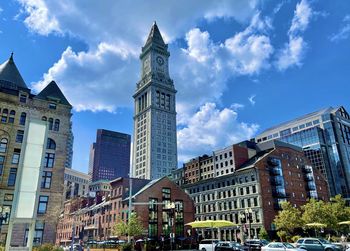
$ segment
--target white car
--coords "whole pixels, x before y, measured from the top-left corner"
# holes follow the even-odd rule
[[[215,249],[216,244],[221,240],[215,239],[204,239],[200,242],[199,246],[199,250],[202,251],[214,251]]]
[[[260,250],[265,251],[304,251],[306,250],[300,249],[295,247],[289,243],[283,242],[272,242],[260,248],[262,249]]]

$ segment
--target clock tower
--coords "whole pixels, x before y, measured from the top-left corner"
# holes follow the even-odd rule
[[[132,168],[132,174],[134,178],[156,179],[169,174],[172,170],[177,168],[177,153],[176,120],[175,97],[176,92],[173,82],[169,75],[169,57],[168,46],[164,42],[156,23],[154,23],[152,27],[146,42],[142,49],[140,57],[141,63],[141,80],[137,83],[135,93],[133,96],[135,102],[134,119],[133,159]]]

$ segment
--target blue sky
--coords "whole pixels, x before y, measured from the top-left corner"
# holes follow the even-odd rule
[[[94,140],[98,127],[132,134],[133,122],[133,104],[132,95],[140,75],[140,62],[138,57],[152,24],[155,19],[170,49],[170,72],[177,89],[178,154],[180,162],[200,154],[204,154],[236,142],[253,137],[260,131],[276,124],[328,106],[344,105],[349,111],[350,49],[350,2],[346,0],[323,1],[319,0],[262,1],[254,0],[219,1],[180,0],[168,1],[155,0],[145,1],[90,1],[68,0],[53,1],[37,0],[0,1],[0,60],[5,61],[13,50],[15,54],[15,61],[26,82],[36,93],[52,79],[56,81],[74,107],[73,115],[74,149],[73,169],[87,172],[88,165],[89,147]]]

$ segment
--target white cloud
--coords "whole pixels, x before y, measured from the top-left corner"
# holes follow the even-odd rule
[[[251,95],[248,99],[249,100],[250,104],[254,106],[256,102],[254,99],[255,99],[256,95],[257,94],[255,94]]]
[[[30,14],[26,17],[24,21],[27,26],[30,27],[32,31],[37,33],[41,35],[47,35],[51,33],[61,33],[61,29],[60,29],[58,20],[50,12],[46,3],[44,0],[18,0],[22,5],[24,9],[22,13],[25,12]]]
[[[227,108],[221,109],[223,110],[218,109],[214,103],[206,103],[194,114],[188,122],[187,126],[180,130],[178,130],[178,141],[179,161],[181,162],[185,161],[194,156],[198,156],[229,145],[243,140],[250,139],[256,132],[259,127],[255,124],[248,124],[238,121],[238,115],[235,110]]]
[[[296,6],[296,7],[290,28],[288,32],[289,42],[285,43],[283,48],[277,52],[277,59],[275,63],[277,70],[283,71],[291,67],[296,66],[300,67],[302,64],[302,60],[305,54],[308,45],[304,40],[304,39],[301,35],[307,28],[312,17],[314,13],[307,0],[301,0]]]
[[[182,35],[196,24],[196,22],[204,18],[208,20],[213,20],[217,18],[233,18],[240,22],[244,22],[249,19],[256,9],[259,0],[239,0],[235,1],[225,0],[221,1],[201,0],[187,1],[183,0],[175,1],[166,1],[160,0],[144,1],[140,0],[130,1],[126,0],[122,1],[66,0],[55,1],[35,0],[18,0],[22,5],[27,16],[25,18],[25,23],[32,31],[45,35],[51,32],[58,32],[79,37],[85,41],[90,45],[94,44],[96,45],[103,41],[110,43],[121,40],[129,44],[134,50],[138,50],[146,37],[150,26],[155,19],[160,24],[163,29],[163,34],[168,42],[172,41]],[[155,11],[156,8],[162,11]]]
[[[346,15],[343,20],[343,27],[336,33],[331,35],[329,39],[333,42],[337,42],[341,40],[344,40],[350,37],[350,15]]]
[[[285,48],[283,48],[280,52],[277,63],[277,68],[282,71],[285,70],[290,67],[295,65],[297,66],[301,66],[302,64],[301,60],[302,61],[307,45],[305,41],[304,41],[302,37],[291,37],[289,43],[285,44]]]
[[[291,26],[288,32],[294,36],[297,32],[302,32],[306,30],[308,26],[313,13],[311,8],[307,0],[301,0],[296,6]]]
[[[39,91],[51,80],[56,80],[69,100],[77,111],[89,110],[94,111],[100,111],[105,110],[113,113],[119,107],[131,106],[132,101],[131,96],[135,86],[135,82],[137,78],[138,68],[136,63],[137,59],[129,56],[128,52],[123,50],[119,46],[103,43],[101,43],[95,51],[83,52],[76,53],[69,47],[64,51],[59,61],[55,63],[43,77],[43,80],[33,84],[34,90]]]
[[[188,49],[184,49],[184,52],[189,53],[187,54],[196,60],[201,63],[206,62],[213,54],[213,50],[212,52],[213,46],[211,41],[209,38],[209,33],[205,31],[206,32],[202,32],[197,28],[190,30],[186,35],[186,40],[188,45]]]

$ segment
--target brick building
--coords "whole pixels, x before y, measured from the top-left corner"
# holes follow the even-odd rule
[[[58,215],[61,210],[64,179],[64,171],[65,167],[70,165],[72,154],[72,150],[71,111],[72,107],[54,81],[50,82],[42,91],[35,96],[27,86],[16,66],[12,55],[7,61],[0,65],[0,114],[1,118],[0,131],[0,206],[4,211],[11,212],[14,196],[14,190],[17,182],[16,178],[21,169],[22,165],[23,152],[26,146],[26,138],[29,121],[35,119],[47,122],[47,133],[45,154],[42,164],[41,187],[38,205],[36,212],[37,216],[35,237],[34,240],[35,244],[46,243],[54,243],[57,220]],[[25,244],[28,226],[25,224],[16,224],[13,230],[11,245],[23,246]],[[5,242],[8,230],[8,219],[1,228],[0,242]]]
[[[207,179],[203,179],[193,183],[177,180],[194,201],[196,210],[196,220],[205,220],[209,219],[218,220],[229,220],[240,226],[224,229],[211,231],[201,230],[201,234],[207,238],[219,238],[225,240],[240,240],[244,238],[257,236],[262,227],[269,231],[274,231],[273,219],[280,209],[282,201],[288,201],[293,205],[298,207],[306,203],[309,197],[329,201],[328,184],[321,172],[311,166],[310,162],[299,147],[278,141],[272,141],[268,143],[258,145],[245,142],[240,143],[240,148],[246,146],[248,151],[240,151],[244,154],[237,155],[242,160],[241,156],[253,156],[242,164],[235,165],[235,169],[218,177]],[[225,150],[223,154],[221,163],[225,163]],[[251,217],[249,222],[247,215],[247,210]],[[228,150],[227,157],[231,156]],[[219,160],[221,155],[216,155]],[[242,237],[242,231],[246,234]],[[256,151],[253,151],[253,144]]]
[[[129,178],[118,178],[110,182],[110,189],[109,193],[104,193],[104,197],[91,199],[87,198],[78,198],[71,200],[65,202],[64,211],[59,221],[56,238],[56,244],[65,244],[71,241],[73,225],[74,225],[74,235],[78,236],[82,231],[84,240],[107,240],[115,237],[112,230],[114,225],[120,220],[127,221],[129,212],[128,202],[129,192]],[[142,179],[132,179],[132,199],[133,205],[131,210],[135,212],[140,218],[145,229],[145,235],[158,238],[162,234],[169,236],[171,232],[175,232],[176,236],[185,236],[187,229],[183,225],[194,220],[194,204],[190,197],[178,186],[167,177],[151,181]]]

